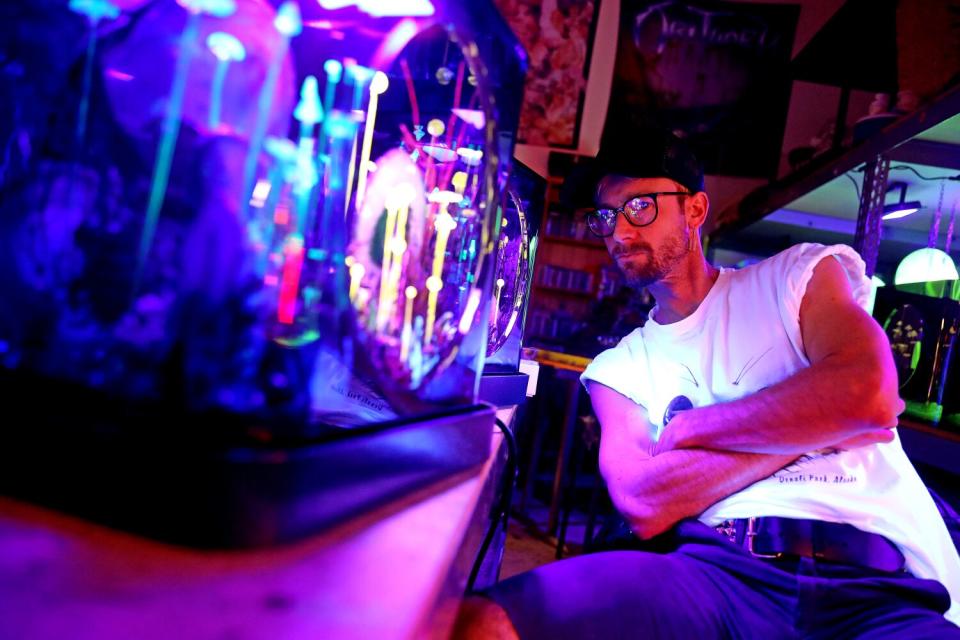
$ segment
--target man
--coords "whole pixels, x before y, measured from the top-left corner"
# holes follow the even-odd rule
[[[614,638],[960,637],[960,560],[935,505],[904,453],[893,428],[903,407],[887,339],[862,306],[870,289],[861,259],[846,246],[800,245],[739,271],[714,268],[703,256],[699,234],[710,206],[699,165],[680,140],[667,135],[632,148],[604,149],[580,181],[593,189],[596,208],[587,219],[633,287],[647,287],[657,301],[648,322],[596,358],[582,376],[601,424],[600,469],[614,504],[639,539],[656,539],[662,552],[620,551],[594,554],[554,563],[505,581],[463,606],[457,628],[467,637]]]

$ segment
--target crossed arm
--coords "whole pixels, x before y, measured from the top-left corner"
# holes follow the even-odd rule
[[[590,382],[591,401],[603,428],[599,463],[615,506],[623,513],[638,536],[645,538],[661,533],[682,518],[699,515],[712,504],[784,467],[802,454],[823,447],[848,448],[892,440],[896,417],[904,406],[897,394],[896,374],[883,330],[854,301],[847,278],[835,259],[824,258],[815,269],[800,308],[801,332],[810,366],[771,387],[732,402],[694,409],[676,415],[657,443],[652,440],[654,431],[644,408],[600,383]]]

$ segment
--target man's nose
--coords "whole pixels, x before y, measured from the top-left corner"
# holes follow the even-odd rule
[[[617,243],[633,236],[635,227],[629,224],[625,218],[624,214],[620,213],[616,217],[614,229],[612,235],[613,240]]]

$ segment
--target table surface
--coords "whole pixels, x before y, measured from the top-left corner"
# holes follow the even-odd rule
[[[142,639],[367,638],[445,637],[449,632],[470,566],[457,561],[472,521],[488,515],[477,508],[502,438],[498,431],[492,435],[492,453],[482,468],[454,478],[428,495],[417,494],[317,536],[283,546],[252,550],[224,551],[196,550],[158,542],[0,496],[0,637],[29,640]],[[512,410],[501,410],[497,415],[510,420]]]

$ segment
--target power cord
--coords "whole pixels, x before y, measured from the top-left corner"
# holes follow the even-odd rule
[[[895,165],[890,167],[890,170],[909,170],[922,180],[928,181],[951,180],[955,181],[960,180],[960,175],[946,176],[937,176],[935,177],[925,176],[913,167],[908,165]]]
[[[943,180],[954,181],[960,181],[960,174],[948,176],[925,176],[912,166],[911,165],[893,165],[889,167],[889,171],[900,170],[908,170],[915,174],[919,179],[927,181],[939,181]],[[853,170],[859,173],[863,173],[865,170],[865,164]]]
[[[507,444],[507,457],[505,462],[504,485],[501,489],[500,498],[493,512],[493,518],[482,543],[467,582],[466,591],[471,593],[482,564],[501,522],[505,535],[507,531],[513,489],[517,479],[518,471],[518,460],[516,439],[512,431],[500,418],[495,418],[496,424],[503,434]]]
[[[857,198],[857,202],[860,202],[861,198],[860,194],[859,185],[854,177],[848,172],[844,174],[847,178],[849,178],[853,185],[854,186]]]

